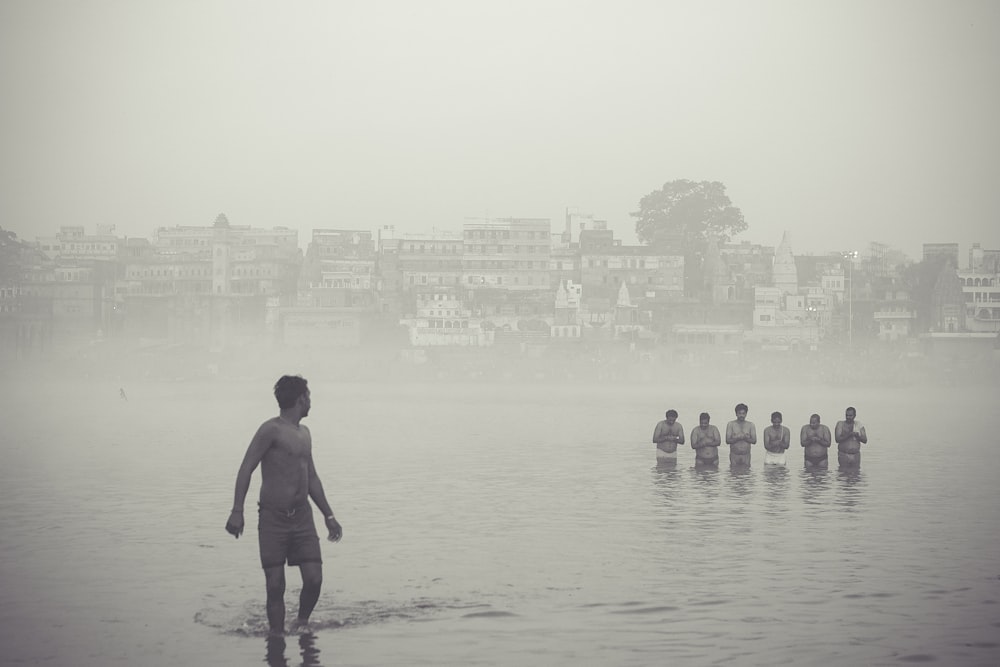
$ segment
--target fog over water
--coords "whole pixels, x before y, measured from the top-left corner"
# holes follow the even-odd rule
[[[310,378],[316,465],[346,535],[340,544],[323,543],[325,582],[311,633],[278,644],[265,640],[264,593],[252,514],[243,540],[224,532],[238,463],[258,423],[276,414],[268,359],[248,360],[245,377],[117,377],[6,369],[0,389],[5,464],[0,470],[0,661],[5,664],[104,665],[250,664],[293,665],[449,665],[860,664],[994,665],[1000,657],[1000,601],[998,464],[988,422],[998,395],[996,383],[831,386],[785,372],[782,382],[727,381],[713,370],[683,383],[661,376],[649,381],[408,378],[345,381],[333,373],[288,365]],[[682,446],[676,466],[657,466],[649,436],[666,408],[676,408],[687,434],[705,409],[721,429],[741,400],[761,430],[773,409],[781,410],[794,437],[787,468],[764,468],[761,445],[754,446],[750,470],[730,470],[724,449],[719,470],[694,470],[692,449]],[[860,470],[804,471],[796,433],[814,411],[832,428],[851,404],[869,432]],[[286,603],[293,614],[299,577],[290,569]],[[250,509],[260,486],[256,475],[246,504]]]
[[[997,350],[986,345],[966,353],[854,342],[809,353],[683,353],[680,345],[528,345],[415,353],[389,331],[348,350],[283,349],[238,333],[218,348],[110,335],[0,353],[0,663],[90,667],[122,665],[802,665],[1000,665],[1000,466],[992,427],[1000,393]],[[919,260],[923,242],[958,242],[963,264],[970,243],[1000,249],[996,186],[1000,179],[1000,4],[993,2],[417,2],[68,2],[12,0],[0,3],[0,226],[31,242],[66,225],[115,225],[117,235],[149,237],[158,226],[209,226],[220,212],[238,226],[296,228],[303,248],[314,228],[459,231],[466,217],[550,218],[557,232],[568,207],[604,220],[627,245],[636,241],[632,213],[643,196],[674,179],[721,181],[750,228],[735,239],[776,246],[787,229],[796,255],[886,243]],[[243,539],[225,533],[237,468],[256,427],[277,412],[271,386],[284,373],[300,373],[310,380],[316,465],[345,534],[341,543],[322,543],[325,579],[312,632],[269,643],[253,508],[261,479],[254,473]],[[688,443],[674,465],[657,465],[650,434],[671,407],[688,435],[703,410],[722,431],[741,401],[761,432],[776,409],[793,435],[787,467],[765,468],[760,443],[747,470],[730,469],[725,445],[719,470],[696,470]],[[815,411],[831,429],[851,405],[869,432],[860,470],[804,471],[797,431]],[[299,589],[298,573],[289,570],[286,601],[291,619]]]
[[[631,217],[641,197],[673,179],[722,181],[750,227],[738,238],[775,246],[786,229],[792,231],[796,252],[822,252],[880,241],[919,258],[922,242],[954,242],[1000,248],[995,191],[1000,178],[1000,132],[994,118],[1000,97],[1000,6],[987,0],[950,2],[624,2],[295,2],[67,2],[15,0],[0,4],[0,84],[6,93],[0,128],[0,225],[29,240],[68,224],[114,224],[119,235],[148,236],[159,226],[208,225],[223,211],[235,225],[297,227],[303,247],[312,228],[374,229],[393,224],[399,232],[459,228],[466,217],[549,217],[557,226],[568,206],[606,220],[620,239],[635,239]]]

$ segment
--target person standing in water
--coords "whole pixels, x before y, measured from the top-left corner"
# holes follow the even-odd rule
[[[835,436],[838,447],[838,462],[841,467],[859,467],[861,461],[860,450],[862,444],[868,441],[864,426],[856,420],[856,411],[854,407],[848,407],[845,412],[845,420],[838,421],[835,428]]]
[[[671,409],[666,411],[664,420],[659,422],[656,426],[653,433],[652,442],[656,444],[656,456],[658,461],[676,461],[678,445],[684,444],[685,439],[682,425],[676,422],[678,415],[676,410]]]
[[[735,407],[736,419],[728,422],[726,429],[726,442],[730,447],[730,461],[732,465],[750,465],[751,446],[757,442],[757,438],[754,423],[745,420],[749,409],[745,404],[741,403]]]
[[[831,436],[829,428],[821,423],[819,414],[811,414],[809,424],[802,426],[800,433],[801,446],[804,447],[805,469],[828,469],[828,451],[831,444]]]
[[[695,466],[717,466],[719,462],[718,449],[721,445],[721,436],[716,426],[710,424],[710,414],[704,411],[699,417],[699,426],[693,429],[690,438],[692,447],[696,452]]]
[[[285,607],[285,564],[299,567],[302,583],[296,627],[305,627],[318,599],[322,582],[322,560],[319,540],[313,520],[310,497],[322,514],[330,541],[338,542],[344,533],[328,502],[313,462],[311,433],[300,421],[309,414],[311,403],[307,381],[301,377],[285,375],[274,385],[274,393],[280,409],[280,415],[263,422],[250,443],[237,474],[233,507],[225,527],[237,540],[244,530],[243,508],[253,472],[260,464],[262,477],[260,492],[258,526],[260,557],[265,576],[267,616],[271,635],[284,635]]]
[[[781,412],[776,411],[771,414],[771,425],[763,431],[763,444],[766,451],[764,459],[765,464],[779,465],[786,466],[786,451],[790,445],[790,430],[782,425],[782,416]]]

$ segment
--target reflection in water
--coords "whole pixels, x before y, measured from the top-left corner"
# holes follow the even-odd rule
[[[780,465],[765,465],[763,469],[763,476],[765,485],[766,495],[763,505],[765,513],[782,513],[788,510],[787,501],[787,493],[790,476],[787,467]]]
[[[735,464],[730,466],[729,475],[729,484],[735,496],[742,498],[750,497],[753,491],[753,475],[749,465],[743,464]]]
[[[823,495],[828,487],[829,471],[825,469],[803,469],[801,476],[801,486],[803,501],[808,505],[819,505],[823,504]]]
[[[677,466],[677,458],[657,458],[656,470],[663,471],[676,470]]]
[[[860,469],[856,467],[838,469],[837,478],[839,483],[837,497],[835,502],[839,505],[853,511],[856,505],[860,505],[863,498],[866,486],[863,476]]]
[[[665,505],[672,507],[677,499],[680,492],[679,485],[681,480],[680,473],[676,467],[676,460],[664,460],[660,459],[657,463],[656,467],[652,469],[654,486],[659,494],[662,495]]]
[[[707,495],[706,500],[716,500],[719,492],[719,484],[720,472],[718,466],[708,466],[697,464],[689,469],[691,479],[694,484],[694,488]]]
[[[288,667],[288,662],[285,656],[285,651],[286,643],[284,637],[272,636],[268,636],[266,643],[266,662],[269,667]]]
[[[315,643],[316,637],[310,632],[304,632],[298,636],[301,659],[300,667],[322,667],[318,657],[320,652]],[[266,662],[269,667],[289,667],[289,663],[285,654],[286,642],[284,637],[269,636],[266,641]]]

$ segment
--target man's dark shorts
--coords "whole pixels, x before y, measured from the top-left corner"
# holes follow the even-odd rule
[[[311,506],[308,502],[291,513],[260,507],[258,530],[261,563],[263,568],[283,566],[287,563],[291,567],[311,562],[322,563],[320,544],[313,520]]]

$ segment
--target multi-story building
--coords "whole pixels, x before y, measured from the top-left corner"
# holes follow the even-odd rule
[[[961,286],[965,304],[965,327],[968,331],[976,333],[991,333],[1000,332],[1000,251],[982,249],[979,243],[975,243],[970,251],[969,268],[956,271]]]
[[[37,245],[18,240],[15,235],[0,229],[0,360],[36,357],[45,354],[52,341],[53,319],[53,289],[55,282],[54,263],[41,252]]]
[[[263,229],[231,225],[224,214],[220,214],[211,226],[181,226],[157,228],[149,242],[144,239],[127,239],[120,247],[115,309],[128,334],[222,347],[238,337],[254,337],[267,334],[267,323],[275,321],[269,312],[295,303],[297,282],[301,261],[296,231],[286,228]]]
[[[330,229],[313,229],[312,239],[307,249],[303,280],[309,284],[306,288],[311,297],[312,305],[323,308],[352,307],[375,308],[375,284],[376,248],[370,231]]]
[[[468,218],[463,227],[463,284],[469,289],[499,288],[517,291],[549,290],[549,270],[551,239],[550,219],[478,219]]]
[[[878,340],[885,342],[894,342],[910,338],[913,334],[916,315],[914,305],[909,292],[899,286],[895,280],[885,278],[878,286],[875,302],[874,321],[876,328]]]
[[[415,233],[400,236],[398,242],[398,266],[401,276],[401,282],[403,290],[412,290],[430,287],[457,287],[462,283],[464,245],[462,232],[458,231],[433,229],[430,233],[419,234]]]
[[[667,255],[649,246],[626,246],[614,238],[612,229],[582,230],[580,236],[580,282],[586,295],[589,288],[597,288],[598,292],[605,291],[610,299],[616,299],[621,285],[627,285],[632,299],[680,300],[683,296],[684,284],[684,256]]]
[[[758,286],[767,286],[771,284],[775,250],[774,246],[765,246],[744,241],[739,243],[731,243],[723,244],[719,249],[721,259],[727,266],[732,279],[734,290],[733,299],[742,301],[753,299],[753,289]]]
[[[784,350],[817,350],[820,339],[820,323],[823,319],[823,309],[828,303],[828,296],[820,289],[802,289],[799,284],[798,265],[792,253],[789,237],[786,231],[775,253],[772,271],[772,286],[759,286],[754,289],[753,325],[746,338],[760,345],[761,349]]]
[[[470,309],[465,307],[459,295],[452,289],[446,290],[418,291],[416,295],[416,313],[414,317],[402,318],[401,323],[405,325],[409,333],[410,343],[415,347],[446,346],[482,347],[492,345],[495,331],[484,327],[482,318],[474,317]]]
[[[959,266],[959,243],[923,243],[923,260],[926,261],[937,257],[941,257],[951,262],[951,265],[956,268]]]

